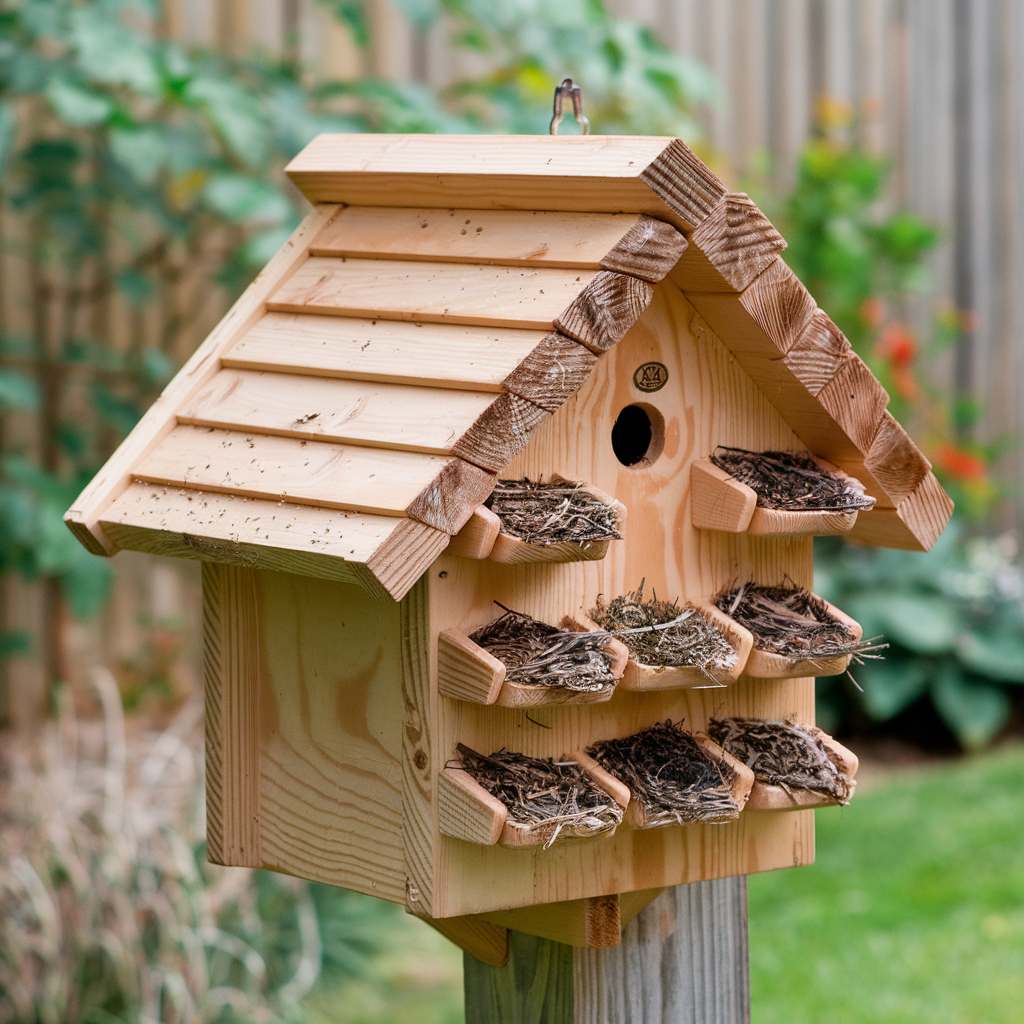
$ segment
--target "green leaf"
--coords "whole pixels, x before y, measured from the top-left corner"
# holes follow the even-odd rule
[[[75,618],[88,618],[100,611],[109,597],[112,587],[112,570],[109,559],[91,554],[76,541],[76,551],[71,563],[61,575],[61,589],[69,610]]]
[[[864,689],[860,699],[869,716],[878,721],[889,720],[913,703],[927,691],[929,682],[929,668],[927,663],[918,659],[901,658],[870,663],[857,670],[857,679]]]
[[[140,307],[150,300],[154,292],[154,283],[148,274],[132,269],[128,269],[119,273],[116,278],[118,290],[132,306]]]
[[[167,355],[158,349],[147,348],[142,354],[142,368],[147,380],[159,384],[169,380],[173,373],[173,367]]]
[[[938,655],[952,651],[961,628],[960,618],[951,602],[939,596],[905,593],[897,593],[878,597],[878,609],[884,621],[884,632],[887,638],[900,644],[919,654]]]
[[[429,30],[441,14],[441,5],[440,0],[395,0],[395,5],[421,32]]]
[[[86,89],[64,78],[54,77],[46,84],[45,95],[56,115],[69,124],[77,126],[93,126],[105,122],[114,110],[114,106],[106,97]]]
[[[358,0],[320,0],[323,6],[328,8],[337,20],[348,27],[357,46],[364,47],[369,43],[369,30],[364,5]]]
[[[1003,728],[1009,718],[1011,704],[1006,693],[998,687],[968,679],[950,662],[942,667],[931,689],[931,697],[938,713],[964,747],[968,749],[981,749]]]
[[[168,149],[167,144],[160,131],[154,127],[142,127],[138,128],[115,128],[111,130],[109,140],[111,151],[115,159],[141,184],[150,184],[157,176],[168,160]]]
[[[194,79],[186,88],[185,95],[188,101],[203,106],[218,133],[236,157],[249,167],[262,167],[269,157],[271,142],[270,125],[255,96],[239,83],[230,80],[205,76]]]
[[[148,96],[159,96],[161,92],[161,77],[152,50],[152,44],[147,37],[129,31],[120,24],[116,15],[85,7],[73,11],[71,17],[71,37],[80,69],[95,81],[112,85],[122,85]]]
[[[0,408],[8,408],[26,410],[35,410],[38,406],[38,390],[35,380],[27,375],[16,371],[0,371]]]
[[[1008,630],[997,633],[968,632],[960,637],[956,645],[956,653],[967,668],[981,676],[1004,682],[1024,683],[1024,640],[1019,631]]]
[[[12,106],[6,102],[0,101],[0,176],[4,173],[8,155],[13,142],[16,125],[16,119]]]
[[[203,189],[204,198],[214,210],[231,222],[245,224],[268,223],[279,223],[288,218],[291,212],[291,205],[282,192],[270,183],[239,175],[224,174],[211,178]]]

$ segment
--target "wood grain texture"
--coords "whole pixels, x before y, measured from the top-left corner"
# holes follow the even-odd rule
[[[858,511],[842,512],[789,511],[761,508],[756,508],[746,532],[753,536],[823,536],[842,535],[850,532],[857,520]]]
[[[786,365],[811,394],[817,396],[824,387],[831,382],[845,362],[853,353],[848,341],[831,319],[820,308],[813,315],[802,333],[784,358]]]
[[[366,568],[394,600],[401,600],[436,559],[449,545],[451,537],[446,533],[410,518],[399,519],[395,528],[366,561]]]
[[[530,443],[505,472],[514,476],[558,474],[567,479],[585,480],[620,500],[630,510],[624,540],[611,545],[603,561],[510,565],[441,555],[430,574],[431,621],[436,629],[455,628],[466,634],[494,618],[494,600],[549,623],[586,615],[601,593],[610,598],[636,588],[646,576],[646,589],[684,601],[712,594],[739,577],[779,584],[787,574],[806,587],[812,585],[810,538],[760,538],[695,530],[690,521],[690,464],[720,444],[758,450],[799,448],[793,433],[717,338],[689,333],[693,310],[672,283],[659,284],[650,308],[619,345],[606,354],[581,389],[537,429]],[[474,846],[441,837],[436,853],[435,916],[460,915],[654,888],[688,879],[794,865],[812,856],[811,815],[744,816],[729,825],[638,831],[621,826],[613,837],[543,850]],[[631,693],[620,689],[605,703],[522,709],[442,701],[435,766],[439,772],[459,742],[487,752],[504,746],[530,755],[558,757],[613,735],[624,736],[665,718],[685,718],[688,729],[704,729],[710,716],[722,713],[814,721],[811,680],[753,682],[743,677],[727,688]],[[621,407],[641,400],[665,418],[663,454],[641,471],[620,465],[610,445],[610,426]],[[665,363],[669,384],[646,395],[633,387],[634,369],[649,361]],[[502,878],[500,893],[487,879]]]
[[[695,229],[689,238],[690,246],[672,271],[673,280],[685,291],[706,292],[741,292],[771,264],[786,247],[786,242],[752,201],[743,193],[726,194],[709,214]]]
[[[574,947],[512,930],[509,934],[509,954],[507,963],[500,967],[490,967],[470,955],[464,956],[465,1024],[574,1024]]]
[[[885,489],[888,496],[898,506],[901,501],[910,495],[931,470],[931,464],[898,422],[889,412],[885,411],[880,418],[877,431],[864,460],[867,468]]]
[[[707,459],[693,461],[690,469],[691,521],[696,528],[738,533],[746,531],[756,508],[758,494],[750,487],[742,483]]]
[[[491,403],[461,435],[452,447],[453,454],[483,469],[496,473],[503,469],[527,444],[534,429],[550,414],[539,406],[514,394],[503,394]]]
[[[180,423],[280,435],[302,439],[346,443],[440,455],[450,454],[456,440],[467,432],[496,399],[494,393],[357,381],[225,368],[177,414]]]
[[[473,512],[466,524],[452,540],[447,549],[452,553],[460,557],[481,559],[489,556],[500,533],[501,523],[499,517],[484,505],[479,505]]]
[[[260,680],[257,595],[252,571],[244,568],[203,563],[203,629],[205,685],[207,858],[215,864],[260,867],[260,751],[259,736]]]
[[[425,488],[430,488],[452,461],[443,457],[258,434],[181,425],[176,428],[134,468],[135,478],[150,482],[330,508],[346,509],[373,514],[400,516]]]
[[[850,353],[844,361],[835,376],[818,392],[817,397],[823,407],[865,456],[868,454],[889,400],[889,395],[861,358],[854,353]]]
[[[600,264],[602,269],[630,275],[654,284],[664,279],[686,250],[688,244],[685,236],[669,223],[642,215],[602,258]]]
[[[338,213],[339,207],[323,204],[309,214],[175,376],[124,441],[78,497],[65,516],[65,522],[75,525],[76,536],[95,554],[113,554],[110,542],[97,525],[101,515],[130,485],[134,466],[174,428],[176,409],[217,372],[221,355],[262,316],[267,296],[281,285],[304,259],[309,241]]]
[[[929,551],[948,524],[954,507],[953,502],[933,474],[929,472],[910,495],[902,500],[897,509],[881,509],[859,514],[857,522],[847,538],[855,543],[917,551]]]
[[[268,309],[296,313],[313,313],[340,316],[549,330],[556,316],[582,292],[595,275],[589,270],[508,267],[434,262],[310,257],[268,299]]]
[[[638,225],[651,219],[633,214],[572,213],[537,210],[501,210],[376,207],[349,206],[311,242],[310,255],[319,256],[398,259],[600,270],[602,259],[626,236],[633,236]]]
[[[501,392],[503,379],[524,361],[546,335],[541,331],[338,317],[270,312],[253,325],[223,357],[224,366],[319,376],[495,392]]]
[[[400,902],[405,900],[406,870],[404,851],[402,776],[406,724],[403,720],[401,626],[402,604],[369,602],[357,587],[285,574],[255,570],[260,613],[258,639],[261,678],[260,725],[261,772],[260,827],[263,866]]]
[[[520,933],[528,934],[572,946],[598,948],[618,945],[621,939],[620,901],[618,894],[497,912],[481,916],[482,919]]]
[[[616,345],[634,324],[652,300],[653,288],[649,283],[627,275],[601,270],[574,301],[554,319],[554,325],[561,331],[595,352],[602,353]]]
[[[700,222],[726,193],[725,187],[680,140],[665,137],[429,135],[340,135],[319,135],[285,168],[291,179],[311,202],[340,202],[352,206],[396,205],[439,208],[547,210],[616,213],[626,210],[657,216],[687,231]]]
[[[438,636],[438,665],[437,676],[439,693],[446,698],[457,700],[466,700],[482,704],[491,704],[496,701],[505,680],[506,670],[505,664],[457,630],[445,629]]]
[[[455,767],[447,767],[441,772],[438,782],[438,824],[441,834],[465,841],[489,846],[498,842],[507,819],[507,807],[499,800],[493,796],[466,772]]]
[[[378,598],[386,598],[389,592],[365,565],[402,527],[404,520],[279,502],[238,498],[226,495],[135,482],[103,515],[99,525],[118,547],[161,555],[261,568],[357,584]],[[419,564],[415,551],[408,555],[410,569]]]
[[[436,627],[430,622],[428,578],[421,578],[400,605],[401,667],[401,787],[402,795],[400,824],[405,876],[405,906],[413,912],[435,917],[435,883],[437,846],[440,840],[437,809],[437,779],[444,765],[438,763],[440,756],[446,760],[454,751],[444,751],[436,735],[440,700],[437,691],[434,667],[436,663]]]
[[[748,964],[746,878],[740,877],[675,886],[658,897],[624,930],[620,947],[576,950],[574,960],[574,1009],[571,1024],[750,1024],[749,968]]]
[[[586,546],[573,542],[559,542],[546,545],[534,544],[505,533],[500,533],[488,557],[493,561],[508,564],[538,563],[545,562],[572,562],[600,560],[606,556],[612,541],[595,541]]]
[[[739,304],[783,355],[794,345],[817,308],[814,299],[781,257],[772,261],[741,293],[738,300]]]
[[[466,524],[476,508],[491,494],[497,478],[484,470],[461,459],[454,458],[449,460],[440,473],[416,498],[407,509],[407,515],[454,537]]]
[[[596,365],[597,357],[584,346],[558,332],[550,332],[501,383],[508,392],[515,394],[550,412],[558,408],[582,386]]]
[[[468,916],[436,920],[424,915],[417,915],[419,919],[442,935],[461,949],[477,963],[495,966],[502,966],[509,960],[509,934],[508,930],[477,917]]]

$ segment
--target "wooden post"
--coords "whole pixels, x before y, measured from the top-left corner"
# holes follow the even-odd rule
[[[620,946],[600,949],[576,948],[512,931],[509,962],[503,967],[489,967],[467,954],[465,958],[466,1024],[750,1024],[747,936],[747,886],[745,876],[681,885],[667,890],[624,929]]]

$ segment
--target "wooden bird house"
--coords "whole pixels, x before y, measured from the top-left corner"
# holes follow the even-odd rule
[[[842,533],[857,543],[928,550],[953,509],[927,461],[886,409],[888,394],[783,261],[784,240],[746,195],[731,193],[680,140],[662,138],[330,135],[317,138],[290,165],[288,173],[314,209],[180,372],[68,513],[68,526],[97,555],[132,549],[202,561],[206,657],[208,853],[217,863],[266,867],[399,901],[426,918],[565,935],[548,904],[577,914],[590,942],[605,921],[617,926],[662,886],[803,864],[813,860],[813,806],[842,800],[759,781],[740,757],[724,796],[744,810],[731,820],[681,824],[645,808],[598,755],[616,741],[665,722],[682,723],[712,762],[725,765],[732,738],[722,721],[793,723],[814,731],[814,676],[844,670],[851,655],[778,654],[741,615],[764,588],[811,595],[813,534]],[[525,681],[481,638],[503,609],[577,635],[596,629],[595,615],[642,584],[647,594],[688,607],[722,637],[727,658],[713,668],[647,663],[625,633],[589,646],[587,657],[606,657],[607,679],[588,690]],[[573,760],[620,809],[593,837],[533,835],[459,761],[459,750]],[[540,481],[611,509],[613,528],[604,539],[530,539],[503,520],[497,498],[527,494]],[[852,508],[777,508],[720,453],[788,453],[860,497]],[[860,642],[857,624],[817,599],[800,611]],[[831,744],[832,763],[854,769],[852,755]]]

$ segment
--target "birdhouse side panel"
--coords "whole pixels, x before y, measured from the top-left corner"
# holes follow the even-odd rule
[[[210,564],[204,567],[208,708],[216,709],[215,728],[208,731],[208,802],[212,833],[225,863],[248,863],[402,902],[405,897],[405,871],[402,839],[400,610],[396,603],[370,600],[359,586],[275,572]],[[231,833],[242,823],[254,837],[255,857],[234,860]],[[225,591],[230,576],[229,602],[213,597]]]
[[[582,389],[536,431],[527,449],[499,474],[504,478],[561,476],[595,485],[628,507],[623,540],[612,542],[603,560],[570,563],[508,565],[442,554],[429,573],[432,635],[448,627],[469,633],[501,612],[496,602],[552,624],[590,612],[600,596],[610,599],[645,584],[645,594],[684,602],[709,597],[737,580],[812,585],[813,549],[810,537],[765,538],[695,529],[690,520],[690,464],[722,444],[754,449],[802,447],[790,429],[717,338],[690,329],[695,310],[671,282],[658,285],[651,306],[623,341],[606,354]],[[559,843],[549,849],[484,846],[437,834],[432,916],[443,917],[590,897],[809,863],[813,860],[813,814],[743,814],[731,823],[637,830],[624,824],[613,835]],[[625,736],[665,719],[684,720],[689,730],[704,730],[710,718],[733,715],[814,721],[813,679],[769,680],[743,678],[730,686],[641,692],[618,690],[608,702],[515,709],[440,698],[434,765],[439,773],[461,742],[485,754],[504,748],[533,756],[558,757],[603,739]],[[612,428],[622,410],[634,404],[646,411],[654,426],[649,457],[633,467],[622,464],[612,444]]]

